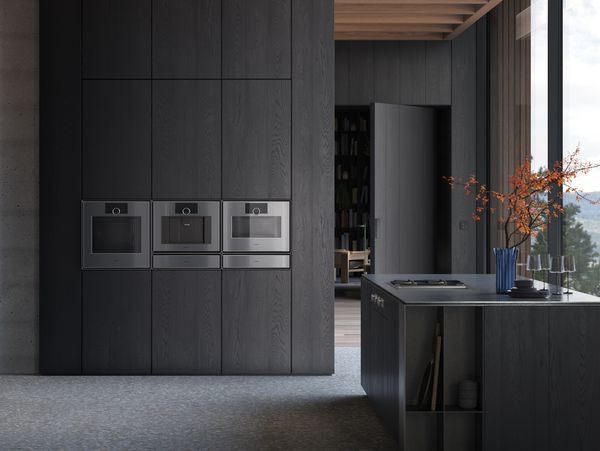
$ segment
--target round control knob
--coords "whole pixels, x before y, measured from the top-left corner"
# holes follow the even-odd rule
[[[187,215],[189,215],[191,212],[190,208],[186,207],[185,206],[182,210],[182,214]]]
[[[257,215],[260,214],[260,210],[259,208],[255,208],[252,210],[253,214]]]
[[[112,214],[115,215],[119,215],[121,212],[120,208],[116,207],[115,206],[112,210]]]

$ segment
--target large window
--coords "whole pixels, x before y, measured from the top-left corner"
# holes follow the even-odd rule
[[[564,155],[580,147],[582,159],[600,164],[600,126],[598,122],[600,115],[600,0],[564,0],[563,19],[563,149]],[[563,253],[576,256],[577,272],[573,275],[574,287],[581,291],[600,295],[600,267],[599,263],[600,241],[600,205],[594,205],[584,201],[577,203],[574,193],[565,193],[564,200],[565,214],[562,220]],[[578,176],[574,184],[590,197],[596,199],[600,197],[600,170],[596,169],[587,174]]]

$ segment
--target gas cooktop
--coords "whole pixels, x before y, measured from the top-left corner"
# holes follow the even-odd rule
[[[398,280],[394,280],[389,283],[396,288],[457,288],[462,289],[467,288],[465,284],[461,281],[457,280],[439,279],[402,279]]]

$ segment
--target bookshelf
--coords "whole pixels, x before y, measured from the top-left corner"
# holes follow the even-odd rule
[[[370,248],[370,172],[371,145],[370,132],[370,107],[336,107],[335,114],[335,248],[353,251],[365,250]]]

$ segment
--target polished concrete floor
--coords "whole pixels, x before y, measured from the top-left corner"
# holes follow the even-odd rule
[[[373,412],[360,385],[360,348],[337,348],[336,353],[336,372],[334,376],[312,377],[297,376],[266,377],[74,377],[0,376],[0,450],[40,449],[174,450],[185,449],[228,450],[366,450],[395,449],[395,444]]]

